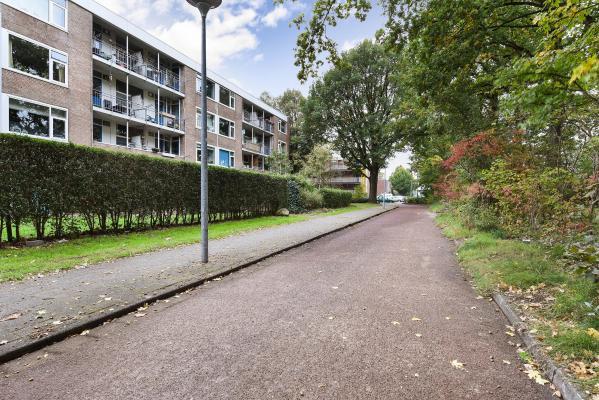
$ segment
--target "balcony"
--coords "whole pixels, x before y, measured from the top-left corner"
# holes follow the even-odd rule
[[[258,117],[254,112],[254,114],[249,111],[245,110],[243,112],[243,119],[244,121],[269,133],[274,133],[274,124],[270,121],[266,119]]]
[[[184,120],[179,119],[177,116],[170,113],[163,108],[157,111],[155,106],[150,105],[136,104],[131,101],[131,96],[127,97],[126,95],[118,94],[116,96],[103,93],[99,91],[93,91],[92,98],[92,105],[96,108],[113,113],[122,115],[123,117],[134,119],[157,126],[179,131],[185,131]]]
[[[262,144],[258,143],[254,143],[247,141],[244,140],[242,144],[242,148],[249,151],[256,153],[265,155],[269,155],[271,154],[271,150],[270,146],[266,146]]]
[[[360,177],[334,177],[332,178],[331,179],[331,183],[344,184],[358,184],[362,181]]]
[[[92,53],[105,61],[137,74],[160,85],[164,86],[181,93],[184,91],[182,84],[177,74],[163,67],[159,68],[152,63],[144,60],[141,52],[133,53],[129,53],[121,47],[94,37],[92,43]]]

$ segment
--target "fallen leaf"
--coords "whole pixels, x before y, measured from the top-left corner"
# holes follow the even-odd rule
[[[415,377],[419,377],[419,374],[417,373],[414,374]]]
[[[456,359],[457,360],[452,360],[451,363],[452,366],[457,369],[464,370],[464,364],[460,362]]]
[[[395,321],[390,322],[394,325],[400,325],[400,322],[396,321]]]
[[[89,330],[85,330],[79,334],[82,336],[85,336],[89,334],[90,331]]]
[[[42,315],[46,314],[46,310],[44,309],[40,310],[38,310],[37,313],[38,315]]]
[[[507,360],[502,360],[504,364],[511,365],[511,362]]]
[[[475,306],[470,307],[471,310],[477,309],[477,307]]]
[[[335,318],[333,316],[329,316],[328,318],[329,320],[333,320]]]
[[[421,319],[417,317],[412,317],[411,320],[414,321],[421,321]]]
[[[139,312],[137,313],[135,313],[134,316],[140,318],[138,317],[143,317],[147,314]]]
[[[2,319],[0,321],[1,322],[18,319],[22,314],[20,313],[13,313]]]
[[[422,337],[422,334],[418,333],[416,333],[415,336],[419,338]]]
[[[64,322],[60,321],[55,321],[51,324],[56,325],[60,325]]]
[[[549,383],[549,381],[545,379],[544,379],[539,371],[530,367],[531,368],[527,370],[524,372],[528,375],[529,379],[534,380],[537,384],[542,385]]]
[[[339,288],[337,286],[333,286],[332,289],[336,289],[335,290]]]
[[[504,332],[509,336],[514,337],[515,335],[515,333],[508,331]]]
[[[447,320],[451,320],[451,317],[448,316],[444,318]]]
[[[593,338],[598,339],[599,339],[599,331],[594,328],[588,328],[586,332],[587,332],[587,334]]]
[[[106,301],[110,301],[113,299],[110,297],[105,297],[104,300]]]
[[[475,298],[478,300],[484,299],[483,298],[483,296],[480,296],[480,295]]]

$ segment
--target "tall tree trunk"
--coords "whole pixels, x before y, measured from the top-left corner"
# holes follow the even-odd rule
[[[370,189],[369,192],[369,202],[372,203],[377,203],[377,190],[378,184],[379,168],[374,168],[370,170],[369,171],[369,185]]]

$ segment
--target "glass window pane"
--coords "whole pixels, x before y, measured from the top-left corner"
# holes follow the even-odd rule
[[[51,50],[51,57],[55,60],[59,61],[65,64],[69,63],[68,62],[68,57],[65,55],[56,51]]]
[[[54,108],[52,108],[52,116],[55,117],[63,119],[66,119],[67,115],[67,113],[66,111]]]
[[[22,133],[39,136],[49,137],[49,108],[44,106],[39,105],[16,99],[9,99],[9,132]]]
[[[49,79],[49,52],[47,49],[17,37],[10,35],[9,40],[9,64],[12,68],[47,79]]]
[[[221,118],[219,122],[219,133],[222,135],[228,136],[229,126],[229,121],[227,121]]]
[[[57,82],[66,83],[66,67],[65,65],[58,62],[53,62],[53,74],[52,79]]]
[[[94,141],[102,142],[103,140],[103,126],[102,121],[98,119],[94,119],[93,126],[93,137]]]
[[[54,3],[62,7],[66,8],[66,0],[50,0]]]
[[[66,122],[65,120],[57,119],[53,119],[53,137],[56,138],[62,138],[62,139],[66,138]]]
[[[66,27],[66,12],[65,8],[60,7],[53,3],[52,8],[52,15],[51,22],[54,24],[64,28]]]

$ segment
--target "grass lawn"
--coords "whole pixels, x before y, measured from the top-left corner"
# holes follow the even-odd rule
[[[199,242],[200,231],[198,225],[194,225],[117,235],[106,235],[80,238],[63,243],[54,243],[43,247],[27,248],[8,248],[0,249],[0,282],[23,279],[27,275],[72,268],[76,266],[96,263],[176,246],[195,243]],[[286,217],[272,216],[236,221],[221,222],[210,225],[209,234],[210,239],[218,239],[249,231],[304,221],[319,216],[337,215],[343,213],[360,210],[378,206],[373,204],[360,203],[351,205],[345,208],[327,211],[320,211]]]
[[[598,285],[591,280],[567,270],[560,263],[560,249],[537,244],[501,238],[497,233],[482,232],[466,227],[462,222],[458,214],[439,205],[435,205],[431,208],[438,213],[437,222],[442,228],[446,236],[459,241],[458,258],[461,264],[472,277],[477,289],[483,294],[488,295],[495,291],[504,291],[528,318],[527,323],[537,330],[536,337],[543,344],[545,351],[557,361],[569,369],[582,387],[590,391],[599,391],[599,374],[581,374],[580,363],[589,367],[598,361],[599,347],[599,336],[595,333],[599,328],[599,317],[597,313],[599,302]]]

